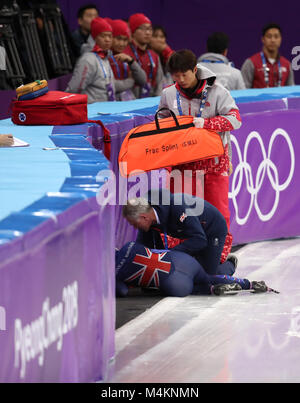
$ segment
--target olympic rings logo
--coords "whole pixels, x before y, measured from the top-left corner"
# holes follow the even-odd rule
[[[232,177],[231,192],[229,192],[229,197],[232,200],[236,215],[236,220],[239,225],[246,224],[254,205],[254,207],[260,220],[264,222],[270,220],[274,215],[278,207],[280,192],[284,191],[289,185],[293,177],[295,166],[295,155],[292,143],[288,134],[284,129],[278,128],[273,133],[270,139],[267,153],[260,135],[257,131],[252,131],[248,136],[245,143],[243,157],[238,143],[235,137],[231,135],[231,141],[236,147],[239,163],[234,169]],[[287,178],[281,185],[279,182],[278,170],[275,164],[271,159],[271,153],[274,141],[278,136],[282,136],[287,143],[290,155],[290,170]],[[275,193],[275,198],[273,206],[268,213],[263,213],[258,203],[257,197],[263,183],[266,173]],[[253,176],[251,166],[247,160],[248,149],[252,140],[257,140],[261,148],[263,159],[258,168],[256,175],[255,182]],[[244,217],[239,217],[239,210],[237,200],[237,196],[241,190],[244,176],[246,181],[246,191],[250,194],[251,199],[248,211]]]
[[[263,323],[258,323],[254,334],[250,334],[246,335],[244,349],[250,358],[258,357],[262,349],[267,347],[266,345],[271,347],[273,351],[279,351],[285,349],[293,339],[292,337],[300,338],[300,306],[296,307],[293,307],[291,313],[288,313],[278,321],[278,320],[271,325],[267,326]],[[272,329],[280,324],[281,331],[278,338],[278,332],[276,332],[276,328]]]

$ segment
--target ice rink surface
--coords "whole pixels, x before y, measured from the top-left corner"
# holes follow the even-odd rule
[[[287,240],[282,240],[249,244],[236,252],[239,262],[236,275],[251,280],[265,280],[268,286],[280,291],[280,294],[270,293],[257,294],[243,293],[232,296],[191,296],[184,298],[165,297],[151,308],[116,331],[116,354],[112,369],[112,373],[107,382],[142,383],[172,383],[231,382],[300,382],[300,238]]]

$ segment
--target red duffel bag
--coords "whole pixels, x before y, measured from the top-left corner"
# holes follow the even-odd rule
[[[58,91],[49,91],[49,92],[35,99],[20,101],[13,101],[12,108],[12,122],[19,125],[60,125],[77,124],[87,122],[87,95],[83,94],[75,94]]]
[[[87,110],[87,95],[83,94],[76,94],[59,91],[49,91],[49,92],[35,99],[22,101],[14,100],[12,103],[12,122],[18,125],[68,125],[86,123],[95,123],[103,127],[104,151],[105,156],[109,159],[110,157],[110,139],[109,130],[105,127],[101,121],[97,120],[93,121],[88,119]]]

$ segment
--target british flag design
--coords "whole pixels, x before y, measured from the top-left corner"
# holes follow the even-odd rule
[[[159,274],[161,273],[169,275],[171,268],[171,262],[163,261],[164,256],[169,252],[157,253],[152,253],[150,249],[145,248],[146,255],[140,254],[136,254],[136,255],[132,262],[135,265],[139,267],[138,270],[125,279],[125,282],[131,282],[138,279],[138,285],[142,287],[148,287],[152,286],[158,289],[160,285],[160,281]]]

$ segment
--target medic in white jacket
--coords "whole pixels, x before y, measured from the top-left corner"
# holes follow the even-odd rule
[[[229,186],[229,177],[231,153],[230,136],[230,131],[240,128],[241,124],[241,119],[237,105],[227,89],[220,84],[216,82],[216,76],[208,69],[202,66],[197,65],[196,76],[198,80],[198,85],[193,89],[185,89],[181,87],[179,81],[163,90],[159,106],[159,109],[165,107],[170,109],[177,115],[190,115],[195,116],[194,122],[196,127],[208,129],[218,132],[221,137],[225,150],[224,155],[218,158],[213,158],[180,165],[172,167],[181,171],[190,170],[193,172],[193,180],[195,181],[196,175],[196,171],[203,171],[204,175],[204,198],[218,209],[223,215],[227,223],[228,231],[230,226],[230,217],[228,196]],[[225,261],[231,249],[232,240],[232,236],[229,232],[226,240],[221,261]],[[159,117],[168,117],[168,111],[161,111]],[[195,195],[197,185],[193,182],[193,195]],[[176,189],[175,192],[184,191],[184,189]]]

